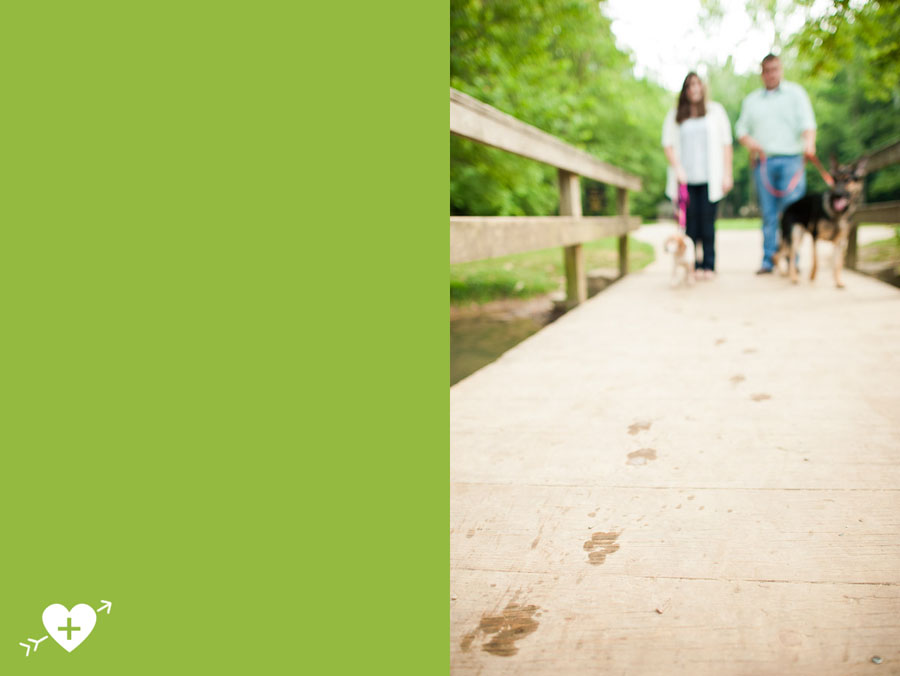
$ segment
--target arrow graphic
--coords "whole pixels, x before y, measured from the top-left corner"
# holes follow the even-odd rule
[[[29,638],[26,640],[34,644],[33,651],[36,652],[40,643],[49,637],[46,635],[41,638],[36,640],[36,639]],[[19,643],[19,645],[26,648],[26,657],[28,657],[33,648],[24,643]]]
[[[27,640],[35,644],[33,649],[35,653],[36,651],[37,653],[38,646],[42,641],[48,638],[47,634],[41,638],[37,640],[29,638]]]
[[[101,599],[101,601],[104,605],[97,609],[96,612],[100,612],[104,610],[104,608],[109,616],[111,609],[111,602],[104,600]]]

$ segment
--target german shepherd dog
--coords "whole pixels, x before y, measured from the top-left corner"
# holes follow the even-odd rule
[[[844,287],[841,277],[845,252],[851,227],[851,219],[861,200],[866,166],[866,157],[854,164],[838,166],[833,156],[831,162],[831,171],[835,184],[823,193],[809,194],[788,206],[783,213],[781,221],[781,245],[774,257],[775,266],[779,267],[780,258],[787,257],[789,279],[794,283],[799,282],[796,258],[805,232],[811,233],[813,241],[813,255],[810,281],[814,280],[817,272],[817,262],[816,243],[818,239],[835,243],[833,264],[835,284],[839,289]]]

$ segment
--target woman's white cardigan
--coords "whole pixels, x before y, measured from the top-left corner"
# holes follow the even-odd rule
[[[710,202],[718,202],[724,196],[722,188],[724,173],[724,146],[732,144],[732,135],[730,123],[723,105],[710,100],[706,105],[706,110],[708,137],[708,197]],[[681,156],[679,127],[676,121],[676,109],[671,109],[665,119],[662,132],[662,147],[672,146],[680,162]],[[666,195],[674,202],[678,193],[677,179],[674,169],[669,165],[667,173]]]

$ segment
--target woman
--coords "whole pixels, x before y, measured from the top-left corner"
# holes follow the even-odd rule
[[[669,165],[667,179],[666,194],[673,202],[677,201],[679,184],[687,184],[689,198],[686,217],[686,233],[695,244],[702,243],[703,255],[696,263],[697,277],[711,279],[715,276],[715,221],[718,202],[733,186],[731,126],[724,108],[718,103],[706,100],[705,86],[696,73],[690,72],[685,79],[675,108],[669,111],[663,124],[662,143]]]

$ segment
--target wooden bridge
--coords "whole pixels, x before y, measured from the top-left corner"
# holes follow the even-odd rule
[[[719,279],[686,289],[669,290],[667,261],[661,257],[641,274],[629,275],[451,389],[450,661],[453,674],[900,674],[900,350],[900,290],[850,271],[839,291],[828,273],[794,287],[781,277],[754,277],[762,242],[758,231],[725,231],[718,234]],[[636,226],[623,208],[618,221],[582,224],[572,202],[569,214],[541,223],[572,247],[571,233],[584,226],[623,234]],[[570,254],[570,300],[578,302],[577,255]],[[882,221],[897,222],[897,205],[872,207]],[[451,249],[472,248],[473,228]],[[664,232],[657,227],[637,234],[658,241]],[[497,223],[514,234],[518,225],[505,218]],[[521,231],[536,232],[538,225],[522,221]],[[564,205],[567,173],[560,171]]]

